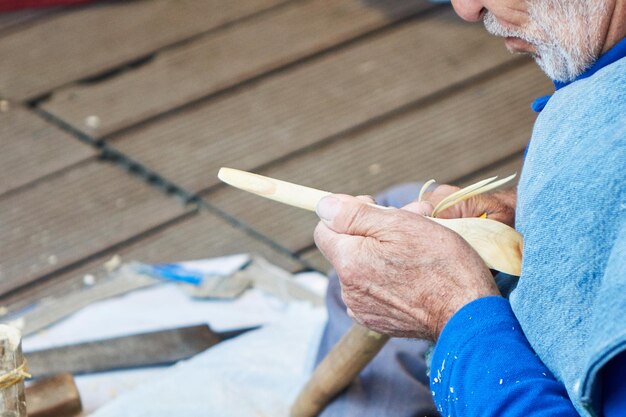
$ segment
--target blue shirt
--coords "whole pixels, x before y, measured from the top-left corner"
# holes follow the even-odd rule
[[[556,83],[557,91],[538,120],[519,188],[518,225],[526,240],[522,277],[509,302],[500,296],[478,299],[464,307],[446,325],[435,348],[431,369],[431,390],[436,403],[442,415],[477,416],[550,416],[603,415],[609,417],[626,415],[626,356],[625,350],[626,276],[626,186],[626,58],[626,40],[616,45],[573,83]]]
[[[483,417],[573,417],[579,415],[573,405],[563,384],[558,381],[536,355],[525,336],[507,300],[501,297],[485,297],[468,304],[455,314],[442,331],[434,353],[430,375],[432,395],[439,412],[444,416]],[[606,389],[602,400],[604,417],[623,417],[626,413],[626,356],[623,352],[606,367],[603,377]]]

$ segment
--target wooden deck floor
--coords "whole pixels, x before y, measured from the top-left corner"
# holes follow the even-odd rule
[[[550,90],[550,84],[529,60],[509,55],[500,41],[487,36],[482,27],[461,22],[447,6],[437,6],[423,0],[235,0],[229,1],[157,0],[103,3],[85,7],[24,12],[0,16],[0,305],[9,306],[81,285],[85,273],[96,274],[111,256],[157,263],[253,251],[292,271],[328,267],[313,246],[314,215],[254,197],[219,184],[215,174],[220,166],[232,166],[336,192],[372,194],[396,183],[436,177],[440,182],[464,182],[493,173],[507,174],[518,169],[535,117],[528,107],[531,99]]]

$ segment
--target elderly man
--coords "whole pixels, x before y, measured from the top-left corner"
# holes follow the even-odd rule
[[[336,268],[341,284],[341,295],[351,317],[372,329],[395,336],[435,341],[430,374],[430,393],[439,412],[445,416],[626,416],[626,0],[451,0],[456,11],[464,20],[483,21],[489,33],[502,37],[511,52],[530,54],[555,84],[557,92],[532,104],[539,112],[518,189],[471,200],[447,212],[448,217],[476,216],[486,211],[491,218],[514,224],[524,237],[522,274],[507,299],[478,255],[458,235],[422,217],[431,213],[433,205],[454,188],[442,185],[429,196],[430,202],[414,202],[396,210],[381,210],[367,204],[366,199],[334,194],[322,200],[316,209],[321,220],[315,232],[316,244]],[[336,415],[376,415],[411,416],[429,414],[431,409],[424,397],[423,343],[399,339],[387,347],[363,375],[361,381],[327,411]],[[346,320],[332,316],[340,303],[332,281],[328,299],[332,317],[320,350],[325,351],[332,343],[333,327],[347,326]]]

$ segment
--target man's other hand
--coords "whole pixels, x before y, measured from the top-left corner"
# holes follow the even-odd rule
[[[436,340],[447,321],[464,305],[482,296],[500,295],[490,272],[478,254],[457,234],[422,216],[433,211],[429,203],[416,204],[414,212],[398,209],[383,210],[354,197],[343,195],[332,195],[321,200],[316,209],[321,220],[315,231],[316,244],[335,268],[342,283],[342,297],[354,319],[372,330],[395,336]]]
[[[443,211],[436,216],[440,218],[455,218],[478,217],[485,213],[489,219],[495,220],[514,227],[516,198],[516,189],[515,188],[488,194],[478,195],[457,204]],[[435,190],[424,194],[423,200],[430,202],[434,207],[446,197],[461,189],[458,187],[447,185],[440,185]],[[402,208],[417,213],[419,204],[415,201]]]

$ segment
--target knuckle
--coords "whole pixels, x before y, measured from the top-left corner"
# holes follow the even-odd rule
[[[367,223],[368,219],[368,206],[361,202],[360,203],[352,204],[350,205],[348,210],[344,211],[344,213],[340,221],[340,228],[344,231],[349,234],[355,234],[359,230],[363,229],[363,225]]]
[[[360,195],[356,197],[356,198],[367,203],[375,203],[375,200],[373,196],[369,195]]]
[[[429,196],[429,201],[432,201],[433,203],[437,203],[449,195],[461,189],[458,187],[444,184],[437,186],[437,187]]]
[[[341,292],[341,297],[343,302],[349,310],[353,312],[354,315],[355,307],[353,300],[354,300],[349,293],[343,286]]]
[[[352,260],[347,257],[343,256],[337,259],[335,265],[334,265],[340,278],[342,282],[345,286],[351,286],[355,281],[356,273],[356,269]]]
[[[450,194],[459,190],[460,190],[460,187],[450,185],[446,184],[442,184],[437,187],[435,191],[437,193],[446,194]]]
[[[345,229],[349,232],[355,230],[358,226],[361,221],[362,211],[362,205],[359,204],[354,206],[347,214],[345,221]]]

